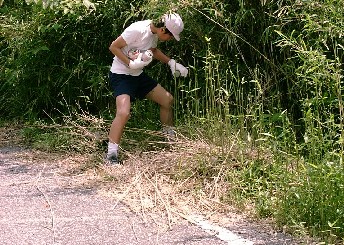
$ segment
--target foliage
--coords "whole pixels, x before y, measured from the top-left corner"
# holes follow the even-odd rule
[[[200,131],[204,137],[226,150],[234,133],[239,145],[258,150],[259,157],[251,159],[239,151],[237,156],[243,166],[231,174],[238,180],[228,195],[250,200],[254,202],[260,215],[275,217],[280,224],[308,229],[313,235],[322,235],[328,239],[340,239],[344,233],[344,214],[340,202],[343,198],[343,159],[344,145],[343,68],[344,4],[343,0],[296,1],[286,0],[267,1],[263,0],[207,1],[194,0],[172,1],[141,0],[129,1],[118,0],[93,2],[87,1],[49,1],[27,2],[20,0],[5,1],[0,9],[0,94],[0,113],[5,117],[28,119],[58,118],[76,109],[107,118],[113,109],[113,99],[107,85],[107,75],[112,56],[108,50],[109,45],[130,22],[146,18],[156,19],[168,11],[177,11],[182,15],[185,25],[181,42],[160,43],[161,49],[190,68],[190,77],[173,79],[166,65],[154,62],[148,72],[175,95],[175,117],[177,125],[187,125],[189,135],[197,135]],[[157,118],[157,108],[145,101],[145,107],[135,103],[132,108],[135,115],[130,126],[154,129],[159,126],[139,118]],[[217,175],[202,159],[197,169],[200,176]]]

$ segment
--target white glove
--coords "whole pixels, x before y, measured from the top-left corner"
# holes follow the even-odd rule
[[[135,60],[130,60],[129,67],[131,69],[141,69],[149,64],[152,60],[153,59],[146,60],[148,61],[143,61],[142,59],[142,55],[143,55],[141,52]]]
[[[173,59],[170,59],[169,63],[168,61],[168,64],[170,67],[172,74],[177,77],[180,75],[183,77],[186,77],[188,73],[188,69],[182,65],[178,63],[175,63],[177,62]]]

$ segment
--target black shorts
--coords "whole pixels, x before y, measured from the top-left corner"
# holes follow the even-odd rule
[[[122,74],[118,74],[110,72],[109,75],[110,81],[110,85],[113,91],[114,96],[116,97],[120,95],[126,94],[130,96],[131,101],[138,99],[143,99],[151,91],[156,87],[158,83],[153,79],[143,72],[138,76],[134,76]]]

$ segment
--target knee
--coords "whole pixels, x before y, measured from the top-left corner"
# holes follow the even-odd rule
[[[121,121],[126,122],[129,120],[130,116],[130,112],[129,110],[119,109],[121,110],[117,110],[116,115],[116,117],[120,119]]]
[[[174,97],[170,94],[169,93],[168,101],[170,105],[172,105],[174,101]]]
[[[168,107],[168,108],[172,106],[174,101],[174,100],[173,96],[169,93],[168,93],[165,100],[164,101],[163,107],[164,105],[164,107]]]

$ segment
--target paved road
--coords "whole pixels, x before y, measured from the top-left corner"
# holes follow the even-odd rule
[[[234,244],[295,244],[290,237],[283,235],[262,233],[256,237],[246,231],[250,229],[247,223],[242,227],[236,225],[232,227],[236,233],[232,233],[227,229],[217,230],[205,221],[198,220],[198,226],[185,222],[173,226],[171,230],[162,230],[152,221],[144,220],[129,210],[124,204],[120,203],[114,208],[115,200],[100,194],[97,186],[79,184],[77,175],[64,176],[57,174],[59,166],[50,162],[41,162],[33,164],[17,155],[26,151],[21,148],[7,147],[0,147],[0,245],[49,244],[116,244],[127,245],[140,244],[144,245],[157,244],[205,244],[209,245]],[[243,234],[247,239],[235,234]]]

